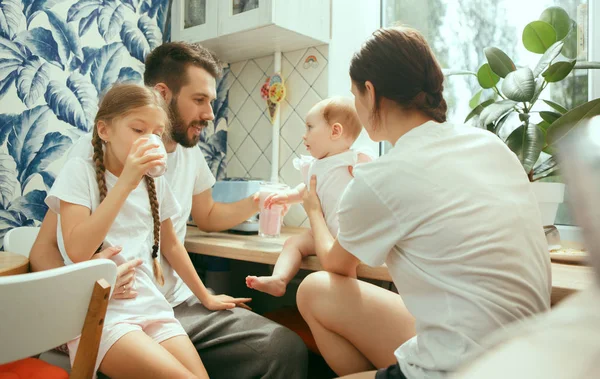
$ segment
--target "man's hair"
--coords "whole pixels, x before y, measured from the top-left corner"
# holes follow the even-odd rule
[[[156,47],[147,57],[145,61],[144,85],[152,87],[159,83],[165,83],[173,93],[177,94],[181,88],[188,82],[187,72],[187,67],[191,65],[204,69],[214,78],[218,78],[222,72],[221,63],[213,53],[199,44],[194,44],[182,42],[169,42]]]

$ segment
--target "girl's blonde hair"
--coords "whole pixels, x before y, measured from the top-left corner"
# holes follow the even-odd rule
[[[99,120],[109,124],[116,119],[123,117],[137,108],[148,106],[153,106],[163,110],[165,122],[165,134],[170,136],[170,126],[168,106],[160,94],[152,88],[126,83],[113,85],[101,100],[97,114],[94,121],[92,144],[94,152],[93,157],[101,202],[105,199],[107,192],[105,173],[103,142],[98,133],[98,126]],[[154,243],[152,248],[153,268],[155,278],[160,285],[164,285],[164,278],[158,258],[160,231],[159,207],[154,179],[146,174],[144,177],[148,191],[154,227]]]

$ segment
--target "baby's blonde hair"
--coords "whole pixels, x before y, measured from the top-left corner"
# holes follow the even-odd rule
[[[353,100],[347,97],[337,96],[322,101],[325,103],[322,111],[323,117],[330,127],[331,126],[336,123],[342,124],[343,132],[353,143],[358,137],[363,127],[358,117]]]

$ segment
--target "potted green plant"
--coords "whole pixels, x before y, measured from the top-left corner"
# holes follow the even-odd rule
[[[531,182],[539,202],[544,225],[553,224],[559,204],[564,200],[564,184],[538,181],[556,174],[557,165],[552,156],[554,144],[583,120],[600,114],[600,99],[595,99],[568,110],[563,106],[547,99],[539,98],[543,90],[550,84],[562,81],[575,69],[600,69],[600,62],[576,62],[576,50],[577,24],[569,16],[565,10],[559,7],[551,7],[544,10],[539,19],[528,24],[523,30],[522,41],[526,49],[541,56],[535,68],[519,67],[501,50],[495,47],[488,47],[484,49],[487,62],[480,67],[477,72],[455,71],[449,74],[471,74],[476,76],[481,89],[472,98],[470,103],[472,110],[465,120],[499,135],[506,134],[507,126],[514,130],[502,139],[517,156],[522,164]],[[481,97],[486,90],[494,95],[490,98],[482,101]]]

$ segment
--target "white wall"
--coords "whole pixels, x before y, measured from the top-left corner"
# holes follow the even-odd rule
[[[350,91],[351,81],[349,74],[349,66],[352,57],[371,33],[380,27],[381,0],[331,0],[332,8],[332,30],[331,41],[329,45],[329,96],[352,96]],[[365,131],[361,135],[355,144],[355,148],[365,150],[373,156],[378,156],[378,144],[370,140]]]

